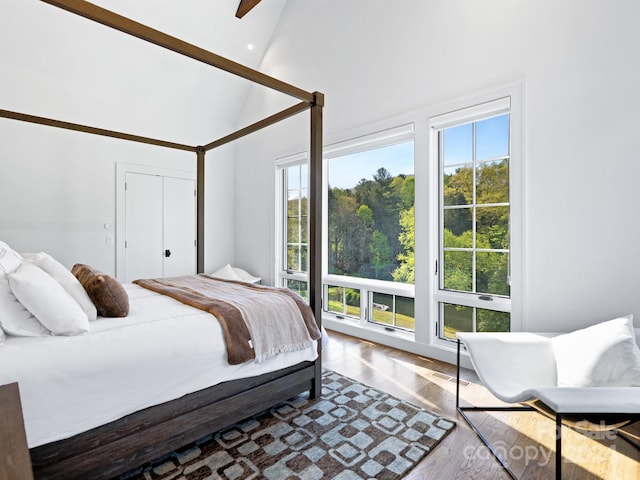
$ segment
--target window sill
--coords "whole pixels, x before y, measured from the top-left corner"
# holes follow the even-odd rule
[[[323,315],[322,320],[322,324],[327,330],[334,331],[365,340],[388,346],[412,353],[446,362],[455,365],[456,361],[457,343],[453,342],[445,344],[439,342],[430,344],[418,343],[413,332],[409,332],[398,330],[392,332],[384,330],[382,327],[363,325],[357,321],[339,320],[329,315]],[[468,368],[472,368],[467,352],[462,351],[461,366]]]

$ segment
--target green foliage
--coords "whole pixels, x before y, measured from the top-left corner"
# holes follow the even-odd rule
[[[372,228],[374,225],[374,219],[372,210],[366,205],[360,205],[357,210],[357,215],[363,224],[367,226]]]
[[[387,238],[381,231],[374,231],[372,235],[369,247],[371,266],[374,272],[374,278],[381,278],[387,275],[392,266],[392,251]]]
[[[445,288],[460,291],[474,292],[508,296],[510,292],[508,283],[509,249],[509,220],[508,159],[478,165],[475,175],[471,166],[458,167],[453,173],[448,172],[444,177],[444,222],[443,243],[445,248],[443,271]],[[475,286],[473,282],[474,261],[475,259]],[[475,218],[475,237],[473,230]]]
[[[350,189],[331,188],[328,193],[329,217],[328,237],[329,241],[329,273],[387,280],[395,280],[395,272],[400,268],[407,268],[404,263],[413,261],[413,245],[409,245],[410,239],[414,237],[413,232],[404,231],[414,226],[402,226],[401,212],[413,208],[415,187],[414,176],[399,175],[394,177],[384,168],[379,168],[372,176],[372,180],[363,179],[354,187]]]
[[[403,248],[402,252],[398,254],[398,258],[400,265],[393,271],[393,278],[395,282],[407,283],[411,284],[415,283],[415,206],[412,205],[409,209],[402,211],[400,217],[400,223],[402,230],[399,240]]]
[[[506,312],[493,311],[484,309],[477,309],[476,316],[476,330],[480,332],[510,332],[510,314]]]
[[[360,301],[361,297],[360,292],[361,291],[350,288],[346,288],[345,294],[346,300],[347,305],[360,307]]]
[[[358,270],[360,266],[368,257],[367,248],[369,244],[372,232],[371,224],[366,206],[358,205],[354,197],[347,191],[336,189],[331,189],[329,197],[329,273],[336,274],[347,274]]]

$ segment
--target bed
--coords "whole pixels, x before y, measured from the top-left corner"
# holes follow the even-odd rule
[[[0,328],[4,335],[0,345],[0,385],[17,382],[19,386],[27,439],[36,478],[110,478],[171,450],[306,390],[315,395],[316,370],[319,366],[319,329],[307,304],[288,290],[202,275],[140,280],[122,286],[116,279],[81,264],[69,271],[47,253],[19,255],[0,241]],[[260,337],[250,323],[252,304],[260,311],[252,317],[274,329],[284,325],[282,339],[272,351],[261,347]],[[76,315],[61,298],[85,316],[79,320],[68,320]],[[56,320],[55,310],[64,309],[64,322]],[[278,306],[283,299],[291,315]],[[96,278],[101,289],[93,288]],[[243,309],[240,315],[232,315],[239,308]],[[37,310],[45,306],[47,315]]]
[[[321,348],[315,344],[305,351],[281,354],[271,365],[233,367],[214,385],[204,372],[191,371],[185,365],[201,364],[206,369],[220,370],[211,363],[217,354],[200,345],[195,361],[172,350],[170,355],[159,355],[150,351],[151,340],[135,353],[135,362],[119,355],[132,331],[142,338],[154,331],[171,340],[177,337],[175,327],[190,341],[203,342],[208,336],[194,334],[203,323],[212,324],[203,317],[209,313],[187,313],[172,299],[161,299],[163,318],[149,318],[153,308],[147,304],[158,295],[127,284],[127,292],[131,299],[131,315],[117,320],[100,318],[90,324],[90,334],[76,337],[55,337],[35,340],[7,337],[1,354],[14,365],[32,362],[41,355],[32,352],[49,351],[56,361],[41,360],[42,374],[35,382],[54,382],[58,377],[44,374],[45,369],[57,373],[66,361],[70,369],[79,368],[84,347],[79,344],[81,340],[100,343],[98,338],[108,338],[110,347],[98,346],[92,349],[117,362],[111,366],[128,375],[115,376],[105,383],[103,375],[84,377],[95,390],[94,399],[101,398],[104,403],[80,402],[81,406],[73,405],[74,395],[58,396],[47,393],[46,399],[70,412],[83,408],[86,424],[78,425],[61,434],[48,435],[47,418],[32,419],[34,398],[43,397],[43,389],[19,381],[35,478],[76,478],[109,479],[207,434],[305,391],[313,397],[321,394]],[[309,160],[309,243],[308,302],[319,326],[321,315],[321,227],[320,214],[322,206],[322,111],[325,97],[319,92],[309,92],[246,67],[82,0],[42,0],[47,3],[211,66],[293,97],[299,103],[228,135],[201,145],[187,145],[12,111],[0,109],[0,117],[174,149],[193,152],[197,162],[197,271],[205,272],[205,186],[206,152],[305,111],[310,111]],[[139,399],[139,404],[123,408],[103,395],[125,392],[133,378],[150,381],[149,392],[154,399]],[[171,361],[159,369],[158,357],[170,357]],[[2,382],[13,380],[16,372],[9,372]],[[187,321],[178,328],[176,318]],[[126,328],[129,333],[120,338],[118,334]],[[175,312],[178,317],[164,316],[166,312]]]

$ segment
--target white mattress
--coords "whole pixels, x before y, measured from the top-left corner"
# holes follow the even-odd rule
[[[90,333],[81,336],[19,337],[8,336],[4,346],[0,348],[0,385],[16,381],[19,385],[29,448],[66,438],[117,419],[144,408],[166,402],[224,381],[258,375],[305,361],[313,361],[317,356],[316,342],[306,350],[278,355],[260,364],[252,361],[230,367],[226,360],[226,349],[219,322],[211,315],[135,285],[126,287],[130,300],[130,312],[127,318],[99,318],[91,323]]]

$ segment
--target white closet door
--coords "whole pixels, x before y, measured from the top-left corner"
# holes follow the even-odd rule
[[[125,198],[126,209],[125,216],[125,282],[130,282],[139,278],[154,278],[163,276],[163,202],[163,178],[159,176],[127,172]]]
[[[197,266],[196,231],[196,210],[195,181],[190,179],[164,177],[164,231],[163,235],[164,241],[164,276],[169,277],[196,273]]]

